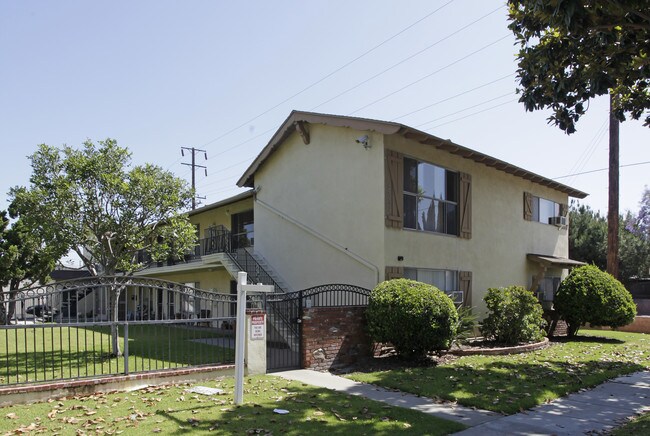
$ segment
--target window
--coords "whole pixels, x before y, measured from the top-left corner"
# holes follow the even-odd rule
[[[404,158],[404,192],[403,196],[404,208],[404,228],[448,234],[458,235],[458,204],[459,180],[458,173],[430,164],[422,162],[409,158]]]
[[[555,293],[559,287],[561,281],[561,277],[544,277],[541,281],[536,291],[536,295],[541,302],[552,302],[554,299]],[[533,277],[533,281],[536,279]]]
[[[535,221],[547,224],[553,224],[553,218],[561,215],[560,212],[560,204],[554,202],[540,197],[532,196],[532,220]]]
[[[241,213],[233,214],[231,220],[232,244],[232,248],[235,249],[249,247],[254,245],[254,217],[253,210],[249,210]]]
[[[463,297],[462,293],[459,289],[458,276],[458,272],[450,270],[421,269],[415,268],[404,268],[404,278],[410,279],[429,284],[434,286],[449,295],[455,303],[462,303]]]

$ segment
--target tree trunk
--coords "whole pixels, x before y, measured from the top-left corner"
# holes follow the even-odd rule
[[[4,325],[7,324],[8,326],[8,318],[6,315],[5,298],[5,294],[6,293],[1,290],[0,291],[0,325]]]
[[[618,253],[619,249],[619,123],[614,114],[613,109],[615,97],[610,94],[609,142],[609,169],[608,212],[607,264],[607,271],[616,278],[618,278],[619,270],[619,257]]]
[[[16,303],[15,299],[17,294],[17,292],[20,286],[20,280],[12,279],[10,282],[10,287],[9,298],[8,311],[6,319],[6,324],[9,325],[11,324],[11,319],[14,318],[16,310]]]
[[[122,357],[122,352],[120,348],[118,327],[119,315],[119,299],[121,287],[114,282],[109,289],[109,304],[110,310],[109,314],[111,322],[111,342],[112,356],[117,357]]]

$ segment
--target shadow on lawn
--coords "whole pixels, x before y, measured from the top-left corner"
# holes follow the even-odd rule
[[[549,348],[552,352],[539,352],[534,355],[488,356],[475,356],[462,358],[434,366],[398,366],[404,362],[394,357],[390,358],[393,362],[382,364],[383,369],[379,370],[370,363],[371,373],[351,378],[440,400],[457,401],[464,405],[510,414],[529,408],[582,389],[595,386],[619,375],[645,370],[644,362],[622,356],[617,346],[626,342],[610,338],[581,336],[569,341],[561,339],[560,343],[594,343],[597,347],[573,350],[561,348]],[[594,350],[598,350],[598,354],[590,354]],[[358,372],[368,372],[358,368]]]
[[[565,343],[575,342],[584,343],[591,343],[614,344],[624,344],[626,341],[614,338],[610,338],[599,336],[583,336],[579,335],[572,338],[569,338],[565,336],[559,337],[555,337],[551,339],[552,342]]]
[[[538,364],[518,363],[499,361],[482,365],[478,367],[471,364],[460,364],[448,366],[410,368],[373,373],[369,382],[382,386],[416,394],[435,399],[450,401],[457,401],[461,404],[509,414],[541,404],[548,400],[560,397],[587,387],[592,387],[620,374],[645,370],[644,366],[629,362],[592,360],[585,362],[576,363],[552,361],[542,361]]]
[[[227,433],[240,434],[322,434],[347,436],[351,434],[385,434],[442,435],[461,430],[465,427],[453,422],[440,420],[406,409],[389,408],[379,403],[357,398],[351,399],[328,390],[303,386],[291,395],[275,402],[266,400],[262,404],[246,403],[240,406],[223,406],[215,405],[156,411],[157,415],[174,423],[175,432],[170,431],[166,434],[186,434],[189,430],[199,432],[216,431],[221,434]],[[273,413],[274,408],[288,410],[288,414]]]

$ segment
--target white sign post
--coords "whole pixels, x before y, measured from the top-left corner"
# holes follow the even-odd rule
[[[254,285],[247,285],[247,272],[238,272],[237,303],[236,338],[235,359],[235,382],[234,401],[237,406],[243,404],[244,359],[245,353],[245,335],[246,313],[246,292],[259,292],[270,293],[274,291],[274,285],[264,285],[260,284]]]

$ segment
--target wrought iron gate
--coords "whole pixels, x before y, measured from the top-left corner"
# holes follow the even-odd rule
[[[267,371],[272,372],[290,369],[301,368],[301,328],[300,324],[302,320],[302,291],[285,294],[272,294],[266,300],[267,326]]]

